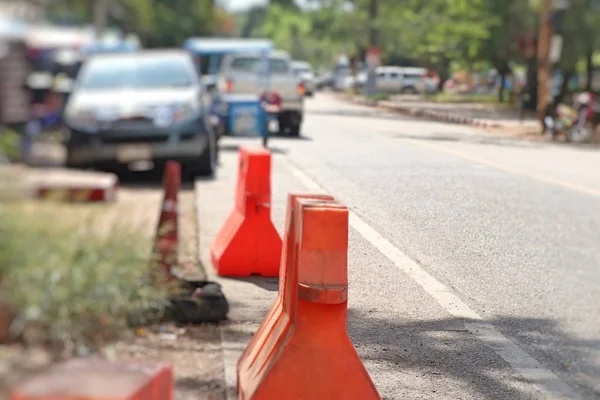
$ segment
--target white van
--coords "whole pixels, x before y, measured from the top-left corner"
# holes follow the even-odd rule
[[[433,90],[434,88],[427,76],[427,68],[411,67],[385,66],[381,66],[376,69],[377,80],[376,81],[377,92],[412,94],[424,94]],[[366,84],[367,76],[366,70],[358,74],[358,81],[361,86]]]

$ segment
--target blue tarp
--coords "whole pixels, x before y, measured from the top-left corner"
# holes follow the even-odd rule
[[[87,46],[81,49],[81,53],[85,55],[97,54],[106,53],[117,53],[134,52],[138,50],[138,46],[134,45],[130,43],[120,42],[121,43],[110,44],[98,43]]]
[[[272,41],[267,39],[245,39],[223,38],[190,38],[183,43],[183,48],[189,50],[198,55],[220,55],[234,52],[249,51],[249,52],[265,50],[273,50],[274,46]]]

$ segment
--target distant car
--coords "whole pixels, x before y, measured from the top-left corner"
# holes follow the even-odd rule
[[[331,71],[326,73],[318,76],[315,80],[315,86],[316,90],[321,90],[327,88],[331,89],[334,87],[335,79],[334,75]]]
[[[90,56],[83,65],[65,109],[65,123],[67,132],[67,165],[71,167],[94,167],[117,164],[130,166],[138,162],[160,163],[169,160],[178,160],[195,175],[213,176],[216,169],[217,149],[215,132],[209,122],[209,111],[203,104],[203,94],[191,55],[185,50],[158,50],[129,53]]]
[[[314,73],[311,66],[308,62],[300,61],[292,61],[292,68],[294,72],[301,80],[304,84],[306,88],[306,93],[308,96],[312,96],[316,90],[316,86]]]
[[[430,78],[427,77],[427,69],[423,68],[413,67],[382,66],[376,68],[376,82],[377,90],[381,92],[391,93],[414,94],[424,94],[429,93],[435,90],[435,86]],[[367,71],[361,71],[357,76],[358,86],[365,86],[367,79]]]

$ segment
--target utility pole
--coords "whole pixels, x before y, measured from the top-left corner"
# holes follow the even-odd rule
[[[538,55],[538,105],[537,109],[541,119],[548,104],[553,97],[551,82],[552,76],[551,77],[552,67],[560,60],[563,44],[562,27],[566,11],[571,7],[571,0],[544,0],[542,12],[540,18],[540,25]]]
[[[109,0],[94,0],[94,26],[95,36],[96,40],[100,40],[103,36],[106,28],[108,15],[109,4]]]
[[[376,52],[378,53],[379,35],[379,30],[377,25],[377,21],[379,4],[379,0],[370,0],[369,9],[369,48],[367,51],[367,67],[368,65],[367,83],[366,87],[368,96],[375,94],[376,86],[376,73],[375,69],[377,64],[374,60],[373,57]]]
[[[537,76],[538,88],[537,109],[540,119],[542,119],[550,99],[551,64],[549,59],[550,43],[552,32],[552,28],[550,22],[550,16],[552,0],[543,0],[542,5],[542,9],[540,14],[538,42],[538,67]]]
[[[378,30],[377,23],[379,0],[370,0],[369,15],[369,42],[370,46],[376,47],[378,44]]]

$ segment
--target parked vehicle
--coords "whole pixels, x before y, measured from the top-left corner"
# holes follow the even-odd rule
[[[566,142],[587,142],[591,141],[600,121],[600,109],[595,94],[590,92],[584,92],[573,95],[573,106],[562,103],[550,105],[543,121],[543,133],[549,135],[554,139],[560,133],[564,133]]]
[[[315,80],[315,86],[316,90],[322,90],[327,88],[332,89],[333,89],[334,85],[334,81],[335,81],[333,72],[327,72],[323,74],[318,76]]]
[[[307,96],[312,96],[316,90],[314,73],[311,66],[308,62],[302,61],[292,61],[292,67],[295,73],[301,80],[304,84],[306,88],[306,92]]]
[[[242,52],[249,52],[272,51],[274,47],[273,41],[266,39],[244,39],[222,38],[211,38],[201,37],[199,38],[189,38],[183,43],[183,48],[193,54],[198,72],[202,79],[203,83],[208,90],[214,90],[216,87],[216,76],[226,55]]]
[[[378,92],[410,94],[424,94],[435,90],[435,86],[430,78],[427,77],[427,69],[423,68],[409,67],[386,66],[376,67],[376,87]],[[357,85],[362,87],[367,83],[367,71],[361,71],[357,76]]]
[[[65,111],[65,120],[67,132],[67,165],[73,167],[90,167],[122,165],[132,168],[177,159],[195,175],[214,175],[216,168],[217,150],[215,133],[208,121],[209,110],[202,106],[202,89],[190,54],[182,50],[163,51],[141,51],[137,53],[127,53],[95,55],[86,60],[76,81]]]
[[[265,92],[274,92],[281,97],[281,110],[278,116],[279,128],[279,134],[287,134],[291,136],[299,136],[303,117],[304,106],[305,86],[293,71],[289,54],[281,51],[271,52],[247,52],[230,54],[224,58],[217,79],[217,89],[214,101],[216,105],[213,109],[219,117],[219,131],[226,136],[232,132],[229,125],[229,110],[234,103],[254,101]]]
[[[352,88],[353,82],[353,78],[351,72],[350,64],[340,63],[335,67],[334,74],[334,78],[333,89],[336,91],[345,91]]]

